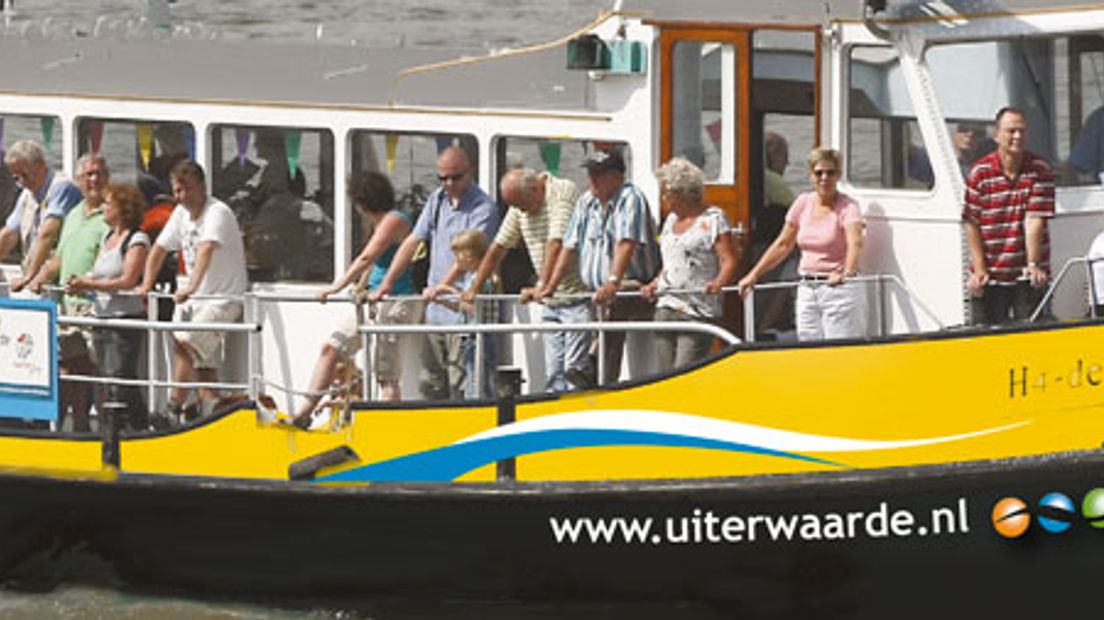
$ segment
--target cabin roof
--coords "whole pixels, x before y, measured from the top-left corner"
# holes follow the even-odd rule
[[[396,84],[396,76],[406,68],[484,55],[487,51],[449,48],[378,48],[261,40],[127,40],[76,38],[50,40],[0,37],[0,92],[54,95],[69,95],[294,104],[320,104],[342,106],[384,106],[392,103],[431,106],[482,106],[512,108],[584,109],[585,73],[566,71],[563,49],[510,60],[483,63],[411,76]]]
[[[0,91],[52,95],[73,95],[344,106],[386,106],[391,104],[425,106],[588,111],[588,88],[586,72],[567,70],[562,46],[516,56],[506,54],[489,62],[455,63],[458,58],[487,56],[487,49],[391,47],[264,39],[114,38],[90,36],[48,37],[0,36]],[[862,0],[788,0],[784,2],[715,0],[623,0],[622,11],[654,21],[815,25],[838,19],[861,19]],[[942,0],[960,12],[975,14],[1076,6],[1056,0]],[[914,0],[903,3],[891,1],[891,16],[911,16],[920,5]],[[445,62],[444,67],[399,78],[406,69]]]
[[[863,16],[863,0],[787,0],[781,1],[685,0],[676,2],[669,0],[624,0],[622,6],[623,11],[643,14],[645,18],[655,21],[674,21],[811,25],[840,20],[847,21],[861,20]],[[1099,6],[1083,0],[942,0],[941,3],[964,15],[985,15],[1050,10],[1082,6],[1098,8]],[[889,17],[921,17],[928,14],[923,6],[933,4],[928,0],[889,0]]]

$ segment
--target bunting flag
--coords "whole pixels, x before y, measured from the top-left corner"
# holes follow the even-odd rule
[[[454,145],[454,138],[451,136],[436,136],[437,152],[439,154],[447,148]]]
[[[399,139],[397,134],[388,134],[385,141],[386,151],[386,164],[387,172],[389,176],[393,173],[396,161],[397,148]]]
[[[302,132],[294,129],[283,129],[283,137],[288,167],[289,178],[295,178],[299,163]]]
[[[195,160],[196,143],[194,130],[189,125],[184,132],[184,140],[185,138],[189,158]]]
[[[552,141],[542,141],[540,144],[540,155],[547,171],[554,176],[559,176],[560,172],[561,149],[562,145],[560,142]]]
[[[88,152],[94,153],[98,153],[101,151],[102,141],[105,126],[103,121],[91,121],[89,125],[89,148]]]
[[[52,143],[55,125],[55,118],[51,116],[41,118],[41,126],[43,138],[43,145],[48,155],[51,151]]]
[[[237,160],[240,168],[244,169],[252,134],[251,130],[239,127],[235,129],[237,148]]]
[[[142,162],[143,170],[148,171],[153,149],[153,128],[151,124],[145,123],[141,123],[137,125],[137,139],[140,157]]]

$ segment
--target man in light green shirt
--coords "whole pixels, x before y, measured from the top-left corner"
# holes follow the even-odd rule
[[[53,283],[63,286],[71,277],[86,274],[91,270],[99,251],[102,239],[107,230],[103,215],[104,194],[109,181],[109,173],[106,161],[97,152],[83,155],[77,165],[77,180],[84,199],[65,216],[56,251],[31,282],[29,286],[32,292],[40,293],[43,286]],[[65,301],[68,312],[80,311],[87,307],[90,302],[84,298],[66,295]]]
[[[65,215],[56,251],[38,271],[28,285],[32,292],[40,293],[45,285],[56,283],[62,286],[72,277],[90,272],[99,252],[100,246],[108,227],[103,218],[103,206],[109,175],[106,161],[99,153],[89,153],[79,159],[77,165],[77,181],[84,199]],[[59,333],[60,369],[63,374],[96,375],[96,369],[91,357],[89,343],[91,336],[89,330],[78,328],[63,328]],[[71,416],[74,431],[90,431],[88,414],[91,402],[91,391],[86,384],[62,381],[61,394],[62,421]],[[64,314],[84,314],[91,306],[91,302],[81,297],[65,295]]]

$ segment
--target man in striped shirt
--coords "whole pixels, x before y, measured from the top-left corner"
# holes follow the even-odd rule
[[[994,324],[1028,319],[1041,298],[1049,278],[1049,244],[1047,224],[1055,209],[1054,180],[1050,165],[1043,159],[1027,151],[1027,125],[1024,112],[1016,107],[1004,107],[997,113],[995,138],[999,149],[977,160],[966,178],[965,203],[962,214],[970,254],[971,268],[967,285],[972,297],[973,323],[978,324]]]
[[[474,280],[461,299],[470,305],[484,283],[498,266],[508,251],[524,240],[538,281],[535,286],[522,288],[519,299],[524,303],[537,300],[545,282],[549,281],[562,247],[562,243],[579,195],[577,187],[573,182],[527,168],[506,172],[500,183],[500,196],[510,207],[489,250],[483,260]],[[562,392],[569,388],[565,373],[569,369],[583,367],[589,351],[591,337],[585,332],[549,332],[544,334],[546,392]],[[587,291],[576,274],[571,272],[561,282],[559,290],[566,298],[546,300],[541,319],[546,323],[578,323],[590,320],[590,308],[587,298],[578,295]]]
[[[650,282],[660,270],[660,257],[655,224],[646,198],[638,188],[625,180],[625,165],[619,150],[596,150],[586,157],[584,164],[587,170],[589,190],[579,199],[563,242],[563,248],[553,273],[540,294],[545,298],[551,296],[568,273],[574,260],[578,257],[578,273],[584,285],[594,292],[593,300],[609,321],[635,321],[652,320],[654,305],[638,295],[618,296],[619,291],[638,291],[643,283]],[[620,375],[625,333],[613,331],[605,335],[602,384],[616,383]]]

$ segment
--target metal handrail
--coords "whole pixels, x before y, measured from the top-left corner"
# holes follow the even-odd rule
[[[1098,301],[1098,293],[1095,288],[1095,281],[1093,275],[1093,264],[1104,261],[1104,257],[1092,257],[1087,255],[1078,257],[1072,257],[1065,262],[1057,275],[1052,278],[1051,282],[1043,296],[1029,318],[1029,322],[1034,322],[1038,320],[1054,297],[1058,287],[1066,277],[1071,268],[1077,264],[1084,264],[1086,279],[1089,289],[1089,312],[1091,318],[1097,318],[1096,308]]]
[[[885,283],[890,283],[900,288],[923,314],[927,316],[940,330],[945,329],[945,325],[939,318],[897,274],[872,274],[847,278],[845,282],[872,283],[877,286],[879,317],[879,335],[885,335]],[[810,282],[798,280],[784,280],[757,284],[753,286],[744,300],[744,339],[748,342],[755,341],[755,325],[754,296],[756,291],[794,289],[801,285],[826,286],[825,282]],[[724,287],[724,291],[738,290],[738,287]]]
[[[694,321],[609,321],[605,322],[511,324],[463,324],[451,325],[367,324],[359,327],[359,332],[367,334],[418,334],[433,333],[456,334],[485,333],[495,334],[508,333],[541,333],[570,331],[587,332],[619,331],[632,332],[681,331],[708,334],[719,338],[729,345],[741,344],[741,340],[723,327],[710,323]]]
[[[164,322],[141,319],[123,318],[111,318],[68,316],[58,316],[59,325],[67,325],[83,327],[100,327],[116,329],[142,329],[158,332],[169,332],[178,331],[201,332],[253,333],[260,332],[263,327],[258,323],[204,323],[182,322]]]
[[[155,306],[151,303],[149,319],[59,316],[59,324],[92,328],[145,329],[149,336],[149,377],[155,376],[156,345],[153,337],[154,333],[178,331],[244,333],[248,335],[247,353],[249,362],[248,383],[178,382],[153,379],[130,379],[68,375],[63,379],[81,382],[147,387],[149,391],[148,402],[152,412],[157,388],[203,388],[237,390],[246,389],[254,399],[268,382],[260,370],[260,335],[263,329],[259,309],[261,303],[318,303],[316,296],[262,292],[248,292],[241,296],[197,296],[192,298],[242,302],[246,321],[238,323],[159,322],[154,315]],[[513,334],[585,331],[603,334],[614,331],[633,332],[677,331],[704,334],[719,338],[728,346],[741,344],[740,338],[718,325],[704,321],[647,322],[600,321],[565,324],[534,323],[433,325],[419,324],[361,324],[358,329],[366,343],[373,335],[388,334],[456,333],[467,334]],[[754,341],[754,295],[756,291],[791,288],[801,285],[801,281],[758,283],[745,298],[745,341]],[[895,275],[880,274],[853,278],[848,281],[881,284],[894,284],[907,293],[919,309],[942,329],[942,321]],[[476,302],[519,301],[519,294],[481,294],[476,297]],[[592,299],[593,292],[554,295],[553,301]],[[673,289],[657,292],[657,296],[669,295],[706,294],[701,289]],[[386,302],[424,302],[420,295],[387,296]],[[333,295],[327,301],[365,305],[354,295]],[[482,338],[478,338],[476,379],[480,381],[483,362]],[[619,291],[617,297],[640,297],[641,291]],[[172,295],[155,291],[149,293],[148,299],[166,298]],[[739,287],[733,285],[722,288],[718,294],[739,292]],[[364,358],[365,377],[370,376],[371,355]],[[879,292],[880,307],[884,305],[884,291]],[[454,294],[437,300],[458,300]],[[371,381],[365,380],[365,389],[370,390]],[[600,336],[600,350],[604,337]]]

